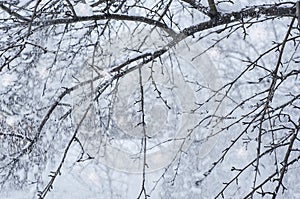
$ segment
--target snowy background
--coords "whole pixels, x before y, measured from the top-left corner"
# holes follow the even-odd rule
[[[263,122],[262,153],[275,146],[279,148],[260,159],[258,176],[255,170],[259,119],[255,120],[248,130],[243,131],[260,110],[260,104],[264,104],[272,78],[271,74],[278,61],[279,48],[275,48],[266,54],[262,54],[283,41],[291,19],[281,17],[254,23],[255,19],[219,32],[223,26],[206,30],[185,39],[154,61],[143,65],[142,70],[133,70],[120,78],[114,79],[116,75],[112,69],[143,53],[152,53],[169,45],[172,39],[163,29],[144,23],[124,20],[88,20],[83,22],[47,24],[56,19],[69,19],[73,17],[89,17],[109,12],[133,16],[144,16],[158,20],[159,15],[149,9],[159,12],[169,8],[162,22],[177,32],[196,24],[209,20],[207,16],[181,1],[155,3],[151,1],[114,1],[97,5],[97,1],[19,1],[0,1],[1,10],[0,14],[1,26],[0,50],[1,54],[0,87],[1,102],[0,107],[0,198],[38,198],[38,194],[47,187],[59,165],[63,163],[50,191],[45,198],[137,198],[142,188],[142,183],[145,178],[145,188],[150,198],[207,198],[222,197],[222,190],[227,183],[234,179],[224,192],[224,198],[242,198],[276,171],[275,176],[257,192],[274,192],[282,164],[292,136],[296,132],[294,123],[298,122],[300,102],[299,59],[299,32],[295,27],[289,35],[296,38],[286,44],[279,73],[282,77],[270,106],[274,109],[268,113],[270,118]],[[300,198],[299,163],[296,161],[288,167],[288,173],[283,180],[286,191],[279,190],[278,198]],[[216,4],[219,11],[229,13],[256,5],[280,3],[285,1],[252,1],[240,0],[233,3],[227,2]],[[147,138],[147,166],[143,161],[143,139],[140,110],[141,84],[144,90],[144,107]],[[299,158],[299,142],[296,138],[290,160]],[[14,13],[30,18],[35,15],[31,28]],[[126,65],[121,71],[129,71],[142,61],[138,60]],[[69,94],[61,95],[70,88],[75,88]],[[294,6],[290,1],[281,6]],[[13,15],[6,11],[6,7],[14,11]],[[219,89],[228,84],[231,89]],[[252,198],[262,198],[259,193]],[[50,108],[55,108],[48,117]],[[207,1],[200,4],[207,7]],[[235,81],[239,74],[244,74]],[[250,68],[251,63],[257,64]]]

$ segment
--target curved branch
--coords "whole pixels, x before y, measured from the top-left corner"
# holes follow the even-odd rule
[[[195,33],[200,32],[204,30],[210,29],[218,26],[227,24],[238,21],[242,19],[251,17],[252,18],[257,18],[263,15],[268,16],[278,16],[276,15],[294,17],[296,9],[293,7],[287,7],[265,6],[259,7],[252,7],[248,9],[243,10],[239,12],[233,12],[229,14],[226,14],[220,17],[219,20],[211,20],[186,28],[179,33],[175,33],[175,35],[172,35],[173,39],[172,41],[162,48],[158,50],[153,53],[146,53],[135,57],[128,60],[124,63],[112,69],[110,72],[118,72],[126,66],[134,61],[143,60],[142,62],[134,67],[130,68],[126,73],[127,73],[136,69],[142,65],[148,63],[158,57],[162,55],[175,45],[189,36],[193,35]],[[121,75],[119,73],[118,77]]]
[[[127,21],[140,22],[155,26],[161,28],[170,34],[176,34],[174,31],[165,24],[156,20],[141,16],[131,16],[119,14],[103,14],[103,15],[83,16],[79,16],[75,18],[60,18],[52,20],[44,20],[36,21],[31,24],[34,26],[38,26],[40,25],[45,26],[63,24],[92,21],[105,20],[115,20],[120,21],[118,20]],[[22,23],[23,26],[27,23]]]
[[[268,17],[294,17],[296,13],[296,9],[294,5],[292,6],[281,7],[280,5],[266,5],[261,6],[255,6],[242,10],[238,12],[227,13],[220,16],[218,20],[214,20],[214,19],[191,26],[181,31],[187,36],[193,35],[194,33],[213,28],[221,25],[225,25],[231,23],[239,21],[246,18],[259,18],[263,16]],[[156,20],[141,16],[132,16],[117,14],[105,14],[101,15],[85,16],[81,16],[74,18],[61,18],[50,20],[42,20],[33,22],[31,26],[44,26],[73,23],[103,20],[117,20],[139,22],[155,26],[163,29],[173,37],[177,35],[177,34],[174,30],[170,28],[165,24]],[[23,22],[22,25],[28,24],[28,22]]]

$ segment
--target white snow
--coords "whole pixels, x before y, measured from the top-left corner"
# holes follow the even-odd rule
[[[1,76],[0,77],[0,81],[2,85],[2,86],[7,87],[5,86],[10,86],[14,84],[14,80],[15,82],[17,78],[15,74],[9,74],[7,73]]]
[[[11,126],[13,126],[18,122],[19,118],[16,116],[10,116],[6,117],[6,123]]]
[[[231,12],[239,10],[241,7],[241,2],[239,1],[234,1],[234,3],[228,2],[224,1],[226,2],[223,2],[219,4],[218,3],[217,9],[222,12]]]
[[[93,14],[93,10],[92,7],[87,4],[83,3],[79,2],[81,3],[76,4],[74,7],[75,13],[76,11],[77,16],[93,16],[94,12]]]

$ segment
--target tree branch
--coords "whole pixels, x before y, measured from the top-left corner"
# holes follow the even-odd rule
[[[27,18],[13,11],[4,5],[2,4],[4,3],[0,3],[0,8],[12,16],[13,16],[23,21],[30,22],[30,19]]]
[[[216,7],[215,4],[214,0],[208,0],[209,8],[210,6],[209,14],[212,19],[214,17],[217,16],[218,12]]]
[[[247,9],[242,10],[238,12],[227,13],[220,16],[218,20],[211,20],[192,26],[188,27],[182,31],[188,36],[192,35],[197,32],[219,26],[239,21],[243,19],[250,18],[254,18],[252,19],[263,17],[261,16],[270,17],[294,17],[296,9],[292,6],[288,7],[278,7],[273,5],[271,6],[263,6],[251,7]]]
[[[269,5],[267,6],[257,6],[244,9],[238,12],[227,13],[222,15],[216,20],[211,20],[204,22],[198,24],[187,28],[182,31],[187,36],[193,35],[194,33],[209,29],[215,27],[239,21],[243,19],[250,18],[259,18],[263,16],[268,17],[295,17],[296,8],[293,6],[286,7],[282,7],[274,5]],[[63,18],[51,20],[44,20],[36,21],[32,22],[32,26],[45,26],[61,24],[65,24],[81,22],[93,21],[104,20],[117,20],[128,21],[139,22],[155,26],[163,29],[173,37],[178,34],[174,30],[170,28],[165,24],[156,20],[150,19],[146,17],[140,16],[132,16],[117,14],[102,14],[104,15],[83,16],[75,18]],[[22,25],[26,25],[29,23],[27,22],[22,23]]]

